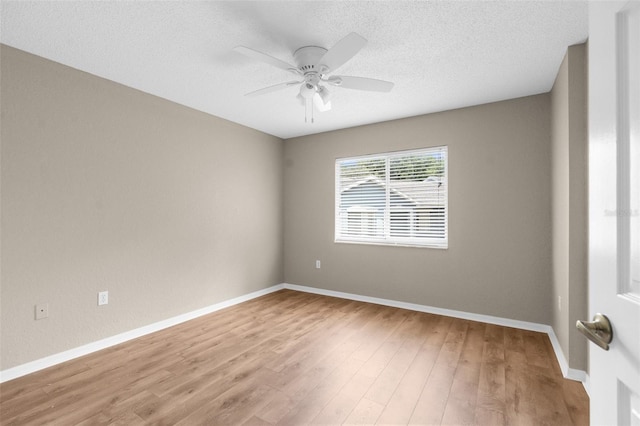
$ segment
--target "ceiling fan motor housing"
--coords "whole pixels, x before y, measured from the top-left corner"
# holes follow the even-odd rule
[[[321,47],[313,46],[308,46],[297,49],[294,53],[294,59],[297,66],[299,70],[305,74],[311,72],[322,73],[322,71],[316,67],[319,61],[324,55],[327,51],[327,49]]]

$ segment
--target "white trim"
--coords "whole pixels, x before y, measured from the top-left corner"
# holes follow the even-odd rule
[[[585,381],[583,382],[583,386],[589,397],[591,397],[591,391],[590,393],[591,385],[590,375],[586,374],[585,377]]]
[[[193,311],[106,338],[75,348],[7,369],[0,372],[0,383],[7,381],[44,369],[91,353],[176,325],[199,317],[285,288],[283,284],[279,284],[215,304]]]
[[[440,308],[424,305],[379,298],[316,288],[285,283],[283,288],[304,292],[370,303],[393,307],[422,312],[452,317],[510,327],[518,328],[532,331],[547,332],[551,327],[547,325],[479,314]]]
[[[590,376],[583,371],[569,368],[557,338],[551,326],[547,325],[441,308],[342,292],[285,283],[276,285],[190,312],[129,331],[43,358],[20,365],[0,372],[0,383],[14,379],[85,355],[179,324],[222,309],[259,297],[282,289],[286,289],[340,298],[423,312],[481,322],[539,332],[547,333],[550,339],[564,378],[582,382],[585,389],[589,395]]]
[[[373,297],[359,295],[330,290],[316,288],[285,283],[283,288],[304,292],[364,302],[428,313],[487,323],[526,330],[546,333],[549,337],[555,354],[561,369],[563,376],[568,379],[582,382],[588,394],[588,376],[585,371],[569,368],[569,367],[556,335],[552,327],[548,325],[480,314],[434,307],[430,306]]]
[[[557,359],[564,377],[576,381],[580,381],[584,384],[586,380],[587,375],[585,371],[581,370],[575,369],[570,368],[562,350],[559,342],[552,327],[548,326],[549,328],[548,334]]]

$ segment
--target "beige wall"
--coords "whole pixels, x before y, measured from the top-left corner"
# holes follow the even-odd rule
[[[289,283],[527,321],[550,324],[552,308],[551,296],[550,97],[544,94],[525,98],[286,140],[284,156],[285,244],[285,281]],[[439,145],[449,146],[449,246],[447,250],[377,246],[334,243],[334,166],[335,158]],[[315,269],[315,259],[322,260],[322,269]]]
[[[2,45],[1,56],[1,193],[2,197],[1,322],[1,369],[5,369],[276,284],[283,282],[282,170],[283,144],[281,140]],[[49,303],[50,318],[34,321],[34,304]],[[110,305],[97,307],[97,291],[109,289]]]
[[[552,325],[572,368],[586,369],[584,341],[572,331],[572,321],[586,316],[586,228],[585,145],[586,138],[584,48],[570,47],[552,93],[287,140],[281,140],[2,45],[1,94],[1,333],[0,370],[56,353],[279,283],[284,282]],[[447,250],[359,245],[334,243],[334,170],[335,158],[440,145],[449,146],[449,246]],[[33,319],[35,303],[50,304],[50,318],[38,322]],[[101,308],[95,304],[98,290],[110,291],[110,304]],[[557,310],[557,295],[563,296],[562,310]],[[322,269],[315,269],[315,259],[322,260]]]
[[[576,369],[587,370],[587,359],[588,353],[587,340],[575,330],[576,320],[588,318],[587,293],[587,93],[586,47],[582,44],[569,47],[559,71],[551,93],[552,177],[553,279],[552,293],[554,302],[553,306],[552,325],[570,367]]]

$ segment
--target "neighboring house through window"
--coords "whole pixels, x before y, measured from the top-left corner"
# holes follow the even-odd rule
[[[447,147],[438,147],[418,150],[388,153],[359,157],[336,159],[336,219],[335,238],[336,242],[346,242],[447,248]]]

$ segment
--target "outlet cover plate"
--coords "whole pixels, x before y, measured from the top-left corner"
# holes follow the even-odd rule
[[[98,304],[99,306],[108,304],[108,291],[102,291],[98,293]]]
[[[43,304],[41,304],[35,305],[35,319],[38,320],[46,318],[49,316],[49,307],[47,303]]]

